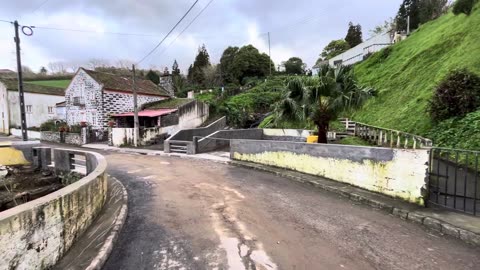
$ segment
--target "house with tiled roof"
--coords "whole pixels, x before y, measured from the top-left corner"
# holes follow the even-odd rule
[[[66,120],[69,125],[77,124],[83,122],[87,123],[95,129],[100,130],[107,128],[112,115],[133,111],[133,82],[132,78],[113,74],[94,71],[82,68],[79,68],[65,92],[65,96]],[[137,95],[137,102],[139,107],[145,104],[170,98],[170,95],[161,87],[148,80],[136,79],[135,83]]]
[[[56,104],[65,100],[65,89],[63,88],[40,85],[26,82],[24,84],[24,93],[25,107],[27,127],[38,127],[44,122],[48,120],[58,118],[56,114]],[[10,128],[17,128],[21,126],[20,109],[18,87],[18,81],[15,79],[4,79],[0,79],[0,133],[10,134]]]

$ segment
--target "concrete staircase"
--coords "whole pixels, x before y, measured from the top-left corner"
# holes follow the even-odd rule
[[[186,145],[182,143],[175,142],[171,142],[170,145],[170,152],[174,153],[178,153],[187,154],[187,145]]]

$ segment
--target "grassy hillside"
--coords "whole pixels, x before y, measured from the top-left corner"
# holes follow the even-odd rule
[[[399,43],[373,55],[369,59],[354,68],[358,79],[363,84],[373,86],[379,91],[378,97],[372,99],[360,110],[352,116],[355,120],[379,126],[426,135],[432,127],[426,108],[436,86],[451,70],[459,68],[466,68],[480,75],[480,4],[477,4],[471,15],[467,16],[463,14],[455,16],[451,12],[422,26],[407,39]]]
[[[38,81],[27,81],[24,83],[34,84],[38,85],[56,87],[67,88],[71,80],[42,80]]]

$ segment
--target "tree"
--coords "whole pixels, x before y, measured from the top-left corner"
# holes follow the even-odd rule
[[[64,62],[59,61],[57,62],[50,62],[48,65],[50,71],[54,74],[62,74],[66,73],[66,69],[65,64]]]
[[[180,72],[179,66],[175,58],[173,65],[172,66],[172,74],[173,76],[177,76],[180,75],[181,71]]]
[[[453,13],[456,15],[463,13],[469,16],[477,0],[458,0],[454,3],[453,8]]]
[[[220,64],[219,68],[221,76],[224,82],[229,83],[234,83],[238,80],[232,70],[234,59],[239,50],[239,48],[238,47],[234,47],[228,46],[224,51],[220,59]]]
[[[350,49],[350,45],[344,40],[343,39],[339,40],[334,40],[329,43],[323,50],[321,54],[322,60],[328,60]]]
[[[299,75],[301,74],[305,74],[306,64],[300,58],[296,57],[292,57],[286,61],[282,63],[285,68],[286,75],[287,74],[295,74]]]
[[[89,67],[93,70],[95,70],[100,67],[101,68],[109,67],[108,66],[108,61],[104,59],[94,58],[93,58],[88,61],[88,63]]]
[[[135,62],[127,59],[120,59],[116,61],[115,66],[120,69],[122,69],[129,70]]]
[[[30,75],[34,75],[35,73],[30,67],[26,66],[23,66],[22,64],[22,70],[23,74],[27,76]]]
[[[43,76],[47,75],[47,69],[43,66],[42,66],[39,71],[39,74]]]
[[[362,35],[361,25],[359,24],[355,25],[351,22],[350,22],[346,37],[345,36],[345,41],[349,44],[350,48],[352,48],[358,45],[363,42]]]
[[[150,69],[147,73],[146,76],[147,79],[151,81],[155,84],[158,85],[160,82],[160,78],[158,74],[154,71]]]
[[[203,70],[203,69],[209,66],[210,66],[210,62],[209,55],[205,46],[206,45],[202,45],[198,50],[198,53],[195,59],[192,67],[191,70],[189,68],[189,73],[188,75],[191,82],[199,85],[204,86],[205,82],[205,76]]]
[[[327,143],[327,135],[330,121],[336,119],[340,113],[346,111],[357,108],[363,104],[369,96],[374,95],[375,91],[371,88],[364,88],[359,86],[354,77],[353,70],[349,67],[343,67],[333,68],[328,65],[320,67],[319,76],[313,77],[296,77],[288,81],[286,85],[286,89],[283,94],[284,98],[275,105],[274,116],[276,122],[285,121],[309,121],[315,124],[318,129],[318,143]]]
[[[397,31],[407,31],[408,25],[408,19],[410,16],[410,30],[414,30],[417,29],[420,23],[420,17],[419,19],[420,11],[419,0],[404,0],[400,7],[396,17],[396,21]]]
[[[441,16],[447,10],[448,0],[421,0],[420,2],[419,13],[419,17],[420,23],[424,23],[437,18]]]
[[[241,82],[247,77],[264,77],[270,74],[270,69],[271,67],[273,72],[275,65],[268,55],[264,53],[260,53],[254,46],[250,45],[246,45],[239,49],[235,54],[232,62],[230,71],[232,75],[236,80],[236,82]]]
[[[221,77],[219,71],[219,66],[217,65],[209,65],[211,66],[204,67],[203,70],[205,81],[205,86],[209,87],[216,86],[220,84],[221,84]]]
[[[383,24],[380,24],[374,27],[373,29],[369,30],[369,32],[371,36],[374,36],[385,33],[391,30],[396,30],[395,19],[391,18],[387,19],[389,20],[385,20]]]

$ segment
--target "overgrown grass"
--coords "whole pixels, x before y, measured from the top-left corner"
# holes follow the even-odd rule
[[[365,146],[373,146],[370,143],[358,137],[354,137],[350,136],[342,139],[337,143],[339,144],[344,145],[348,145]]]
[[[55,87],[64,88],[68,87],[69,84],[71,80],[44,80],[42,81],[25,81],[25,83],[32,84],[40,85],[45,86]]]
[[[355,67],[356,75],[360,83],[376,88],[379,92],[377,97],[368,101],[364,107],[353,115],[354,120],[370,124],[409,132],[421,135],[426,135],[433,125],[427,112],[427,107],[437,85],[451,70],[465,68],[480,75],[480,42],[479,38],[480,26],[480,9],[478,3],[470,16],[447,14],[422,26],[407,39],[385,50],[372,55],[369,59]]]

